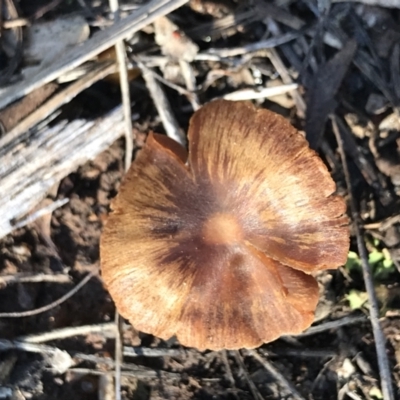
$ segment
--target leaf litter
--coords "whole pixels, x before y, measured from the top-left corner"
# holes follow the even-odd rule
[[[147,23],[125,40],[134,140],[134,156],[149,131],[182,135],[196,106],[241,90],[259,105],[284,115],[302,131],[325,160],[337,184],[337,192],[349,198],[343,165],[331,122],[336,117],[347,160],[353,199],[357,208],[360,225],[377,298],[395,398],[399,396],[400,364],[400,221],[398,217],[400,188],[399,73],[399,2],[274,1],[249,3],[232,1],[193,0],[172,12],[166,10],[157,24]],[[0,342],[13,348],[0,350],[0,394],[1,398],[66,399],[96,399],[114,395],[114,357],[114,331],[98,329],[114,320],[113,305],[98,275],[100,232],[124,172],[124,143],[121,138],[88,159],[76,160],[72,169],[60,170],[53,190],[37,191],[36,210],[32,207],[30,216],[41,210],[39,199],[46,198],[43,208],[55,202],[44,225],[19,216],[30,224],[16,228],[0,240],[0,278],[0,308],[0,313],[25,313],[55,303],[91,273],[93,277],[69,299],[37,315],[0,319]],[[353,235],[347,264],[340,271],[320,275],[320,318],[303,337],[283,337],[252,352],[201,352],[182,348],[176,340],[163,341],[139,332],[123,321],[120,327],[123,350],[120,399],[194,399],[309,398],[316,399],[391,398],[380,382],[381,371],[369,318],[370,306],[362,275],[362,257]],[[59,102],[49,118],[38,115],[18,142],[7,139],[7,132],[22,122],[41,103],[45,110],[49,96],[98,67],[101,57],[94,55],[82,65],[77,48],[58,54],[69,66],[68,79],[59,79],[30,99],[27,108],[17,105],[35,94],[29,84],[22,92],[12,91],[13,85],[24,88],[24,69],[30,64],[23,44],[36,24],[64,21],[71,17],[82,22],[91,35],[82,43],[90,48],[93,35],[118,23],[109,11],[108,1],[70,1],[2,1],[1,35],[0,98],[1,144],[17,161],[21,146],[30,146],[35,136],[52,128],[59,131],[79,118],[100,127],[106,115],[121,103],[118,82],[102,77],[90,87],[76,85],[79,96]],[[31,183],[25,166],[35,163],[34,157],[16,162],[8,177],[11,190],[22,194]],[[31,351],[18,349],[19,339],[28,347],[27,335],[41,336],[53,331],[58,335]],[[138,11],[144,2],[119,1],[120,21]],[[157,112],[156,101],[173,115],[174,125]],[[265,89],[272,86],[292,86],[273,97]],[[153,98],[150,83],[162,89],[162,98]],[[41,170],[42,177],[59,167],[56,162]],[[162,40],[158,23],[164,26],[171,40]],[[172,54],[171,39],[179,41],[178,56]],[[153,79],[144,80],[137,71],[150,71]],[[7,201],[18,209],[20,204],[12,204],[13,192]],[[35,275],[46,278],[26,281]],[[58,52],[63,43],[54,41]],[[72,328],[84,327],[88,329],[76,332]],[[133,347],[137,355],[124,351]]]

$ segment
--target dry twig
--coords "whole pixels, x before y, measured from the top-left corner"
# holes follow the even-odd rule
[[[226,376],[229,382],[232,387],[235,385],[235,380],[233,376],[231,368],[229,362],[227,352],[226,350],[222,350],[221,353],[222,360],[225,366],[226,372]]]
[[[61,350],[56,347],[48,346],[39,344],[35,344],[23,342],[0,339],[0,351],[16,350],[34,353],[38,353],[45,357],[46,361],[52,366],[56,373],[64,373],[69,368],[73,365],[73,361],[69,354],[65,351]]]
[[[114,45],[119,41],[128,37],[149,24],[159,17],[167,14],[187,2],[187,0],[152,0],[124,19],[117,22],[117,23],[98,32],[85,42],[65,52],[61,58],[49,66],[44,68],[35,76],[19,83],[8,87],[0,92],[0,108],[4,107],[42,85],[56,79],[65,73],[86,61],[94,57],[101,52]]]
[[[366,321],[367,318],[364,316],[347,316],[340,319],[334,321],[330,321],[316,326],[311,327],[304,332],[295,336],[297,338],[317,334],[333,329],[337,329],[344,326],[357,323]]]
[[[49,341],[65,339],[73,336],[93,334],[94,333],[98,333],[102,334],[106,336],[115,334],[115,324],[112,322],[99,324],[88,325],[73,327],[69,327],[58,329],[53,330],[50,332],[46,332],[35,334],[20,336],[16,339],[20,342],[41,343]]]
[[[121,373],[121,377],[132,377],[142,379],[168,379],[181,380],[181,374],[166,371],[148,370],[142,369],[140,370],[130,371],[122,370]],[[115,374],[113,371],[102,371],[86,368],[71,368],[69,371],[76,374],[83,375],[89,375],[100,376],[104,374],[111,375]]]
[[[400,1],[398,0],[332,0],[333,3],[350,2],[361,3],[370,6],[375,6],[391,8],[396,8],[400,9]]]
[[[18,67],[21,61],[22,55],[23,38],[23,34],[22,27],[17,26],[12,28],[14,32],[15,36],[15,46],[14,53],[11,57],[6,67],[0,70],[1,73],[0,78],[0,85],[8,83],[9,79]],[[5,0],[4,6],[7,8],[9,16],[13,19],[19,19],[18,10],[16,6],[15,0]]]
[[[144,80],[155,105],[162,122],[167,135],[179,143],[184,146],[186,145],[186,138],[183,132],[179,126],[173,113],[170,106],[166,96],[163,90],[154,76],[151,70],[145,66],[139,59],[135,59],[141,69]]]
[[[304,400],[304,397],[300,395],[300,394],[295,388],[292,383],[289,382],[270,362],[254,350],[247,350],[247,353],[260,363],[264,368],[278,383],[280,387],[284,390],[283,396],[291,395],[294,399],[299,400]]]
[[[173,357],[184,357],[187,355],[187,351],[179,349],[157,348],[139,347],[135,347],[123,346],[123,355],[130,357],[137,357],[141,356],[150,357],[162,357],[166,356]]]
[[[361,262],[364,280],[368,296],[370,307],[370,313],[371,323],[375,340],[376,349],[381,382],[381,387],[384,400],[394,400],[394,394],[393,390],[390,366],[386,351],[386,340],[379,321],[379,308],[372,278],[371,268],[368,262],[368,256],[361,230],[360,217],[358,213],[352,190],[352,186],[342,139],[336,119],[333,114],[331,118],[333,130],[338,144],[339,152],[342,161],[345,178],[350,198],[351,215],[354,226],[357,241],[357,245]]]
[[[17,283],[39,283],[43,282],[62,283],[62,284],[67,283],[71,283],[71,279],[69,275],[61,274],[15,274],[13,275],[6,275],[0,276],[0,285],[7,285]]]
[[[97,272],[91,272],[84,278],[72,289],[64,295],[55,301],[45,306],[35,309],[27,311],[19,312],[6,312],[0,313],[0,318],[17,318],[31,316],[39,314],[48,311],[53,308],[61,304],[67,300],[80,290]]]
[[[7,133],[0,141],[0,150],[15,140],[21,135],[43,120],[52,113],[64,104],[68,103],[70,101],[85,89],[112,73],[116,71],[116,66],[113,64],[105,64],[107,65],[102,65],[72,84],[62,91],[51,98],[31,113],[16,126]]]
[[[242,357],[239,351],[232,351],[231,354],[233,354],[236,360],[240,370],[244,377],[255,400],[264,400],[264,398],[261,394],[256,386],[250,377],[247,371]]]
[[[118,65],[121,91],[123,108],[125,127],[125,171],[128,170],[132,161],[133,144],[132,123],[131,106],[128,73],[126,52],[123,38],[115,43],[115,47]],[[119,20],[119,5],[118,0],[109,0],[110,8],[111,12],[114,13],[115,22]]]
[[[115,373],[114,377],[115,395],[115,400],[121,400],[121,366],[123,361],[122,340],[122,330],[121,323],[122,325],[122,320],[117,310],[115,312],[114,325],[115,323],[115,347],[114,351],[115,361]]]
[[[270,98],[279,95],[294,91],[298,88],[298,84],[287,84],[289,85],[284,85],[273,87],[269,87],[263,88],[259,90],[253,89],[244,89],[229,93],[222,97],[227,100],[237,101],[244,100],[261,99]]]
[[[54,184],[58,183],[61,179],[77,168],[77,167],[106,149],[124,133],[122,109],[118,107],[103,117],[93,121],[76,120],[66,125],[66,121],[62,121],[52,127],[48,127],[38,132],[26,132],[8,145],[0,149],[0,157],[3,161],[0,165],[0,210],[0,238],[15,230],[15,223],[25,217],[43,198]],[[29,146],[23,145],[29,140]]]
[[[120,86],[122,98],[122,105],[124,116],[125,140],[125,172],[129,169],[132,161],[133,143],[132,118],[131,111],[130,91],[129,86],[126,51],[123,39],[120,39],[115,45],[117,59],[119,70]],[[122,342],[121,337],[122,333],[121,329],[121,320],[117,309],[115,312],[115,380],[115,400],[121,400],[121,366],[123,354],[122,353]],[[118,0],[109,0],[110,8],[111,12],[114,13],[115,20],[119,21],[119,4]]]
[[[50,214],[57,209],[63,206],[69,202],[69,198],[65,198],[63,199],[57,200],[53,202],[47,206],[43,207],[14,224],[14,229],[19,229],[23,227],[48,214]]]
[[[217,55],[222,58],[248,54],[252,52],[256,52],[262,50],[274,48],[280,45],[288,42],[297,38],[302,35],[302,32],[296,32],[291,32],[280,36],[274,37],[253,43],[248,44],[244,46],[234,48],[216,49],[209,49],[207,53],[213,55]]]
[[[200,108],[201,104],[196,93],[195,94],[196,86],[196,80],[194,74],[193,69],[189,62],[185,60],[179,60],[180,69],[185,81],[186,87],[191,94],[189,100],[191,103],[192,107],[194,111],[198,110]]]

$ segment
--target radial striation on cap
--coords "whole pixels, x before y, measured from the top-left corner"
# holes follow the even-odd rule
[[[308,147],[306,140],[283,117],[264,109],[257,110],[250,102],[233,102],[219,100],[207,104],[193,115],[188,132],[189,152],[167,137],[152,133],[122,182],[119,193],[112,203],[112,210],[101,238],[101,264],[103,279],[120,313],[137,329],[165,339],[175,335],[182,344],[200,349],[226,349],[253,348],[284,335],[299,333],[312,324],[318,299],[318,286],[311,273],[340,266],[346,262],[349,243],[349,236],[345,202],[334,194],[335,185],[326,167],[316,153]]]

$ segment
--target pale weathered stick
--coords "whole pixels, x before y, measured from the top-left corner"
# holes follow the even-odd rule
[[[114,383],[115,395],[115,400],[121,400],[121,366],[123,362],[122,338],[122,320],[117,310],[116,309],[114,318],[115,330],[115,347],[114,351],[115,365]]]
[[[158,82],[154,77],[151,70],[143,65],[137,58],[136,60],[139,66],[142,70],[142,75],[146,83],[148,89],[159,114],[167,135],[179,143],[184,146],[186,145],[186,138],[184,134],[178,124],[169,104],[166,96],[164,92]]]
[[[115,48],[119,70],[120,86],[121,91],[125,126],[125,171],[128,170],[132,161],[133,144],[132,125],[131,105],[127,63],[127,58],[123,38],[116,43]],[[114,14],[116,22],[119,20],[119,4],[118,0],[109,0],[110,9]]]
[[[65,198],[55,201],[49,205],[38,210],[19,221],[14,226],[15,230],[23,227],[33,222],[39,218],[48,214],[50,214],[57,209],[61,207],[69,202],[69,198]]]
[[[0,276],[0,285],[7,285],[15,283],[38,283],[47,282],[63,284],[67,283],[71,283],[72,281],[70,276],[65,274],[44,274],[41,273],[37,274],[22,274],[6,275]]]
[[[24,133],[43,120],[56,110],[73,99],[75,97],[84,90],[96,82],[117,70],[115,64],[106,64],[101,66],[90,72],[83,77],[52,97],[31,113],[6,134],[0,141],[0,149],[3,149],[7,145]]]
[[[148,73],[152,74],[154,78],[160,82],[176,91],[180,94],[187,97],[187,98],[191,104],[194,98],[194,93],[189,90],[182,87],[172,82],[167,80],[163,77],[155,72],[155,71],[150,68],[154,67],[159,66],[168,59],[164,56],[162,63],[160,59],[160,64],[149,62],[149,57],[139,56],[141,57],[135,57],[135,59],[139,60],[140,64]]]
[[[66,72],[78,66],[84,62],[94,57],[101,52],[114,45],[119,41],[132,35],[139,30],[151,23],[157,18],[166,15],[187,2],[189,0],[151,0],[123,20],[118,21],[117,23],[98,32],[85,42],[78,46],[66,51],[56,62],[45,68],[35,76],[19,83],[8,87],[0,91],[0,109],[20,98],[46,83],[56,79]]]
[[[234,48],[212,49],[208,50],[208,54],[217,55],[221,57],[232,57],[247,54],[251,52],[255,52],[261,50],[273,48],[286,43],[297,38],[302,35],[302,32],[295,31],[284,34],[280,36],[274,37],[264,40],[248,44],[244,46]]]
[[[114,392],[115,394],[115,387],[114,380],[112,376],[108,374],[103,374],[99,376],[98,391],[98,399],[101,400],[111,400],[115,399]]]
[[[130,357],[137,357],[141,356],[150,357],[162,357],[166,356],[175,357],[186,357],[188,353],[186,350],[182,349],[157,348],[139,347],[135,347],[123,346],[123,355]]]
[[[379,309],[373,281],[371,268],[368,262],[368,256],[360,226],[360,217],[358,213],[353,195],[352,186],[342,137],[335,116],[331,115],[332,126],[338,146],[340,156],[343,164],[343,168],[347,187],[350,197],[351,214],[355,231],[357,241],[357,245],[361,262],[363,272],[363,276],[370,306],[369,311],[373,333],[374,337],[381,383],[382,396],[384,400],[394,400],[394,394],[391,374],[391,370],[386,350],[386,339],[379,321]]]
[[[88,160],[92,159],[105,150],[117,139],[124,134],[123,114],[120,106],[102,118],[92,121],[78,120],[68,123],[64,120],[51,128],[48,128],[41,132],[28,132],[5,148],[0,148],[0,157],[3,161],[0,165],[0,210],[0,238],[13,231],[17,222],[34,208],[43,198],[51,187]]]
[[[40,132],[28,132],[21,136],[4,148],[0,148],[0,158],[2,162],[0,166],[0,210],[0,238],[13,231],[18,221],[24,217],[44,198],[51,187],[88,160],[92,159],[111,145],[115,140],[124,135],[123,110],[119,107],[103,117],[93,121],[78,120],[68,123],[64,120],[51,128],[47,128]]]
[[[66,372],[74,363],[71,357],[67,352],[57,348],[45,345],[37,344],[25,343],[3,339],[0,339],[0,352],[5,351],[12,350],[16,350],[34,353],[38,353],[42,355],[51,366],[58,374]]]
[[[58,340],[80,335],[86,335],[95,333],[99,333],[107,337],[113,337],[115,334],[115,325],[112,321],[107,323],[103,323],[90,325],[86,325],[74,327],[69,327],[52,330],[51,332],[46,332],[22,336],[20,336],[16,339],[20,342],[41,343],[49,341]]]
[[[269,87],[263,88],[259,90],[253,89],[244,89],[235,91],[227,94],[222,97],[227,100],[238,101],[245,100],[260,99],[269,98],[287,93],[297,89],[298,85],[294,83],[294,84],[283,85],[274,87]]]
[[[133,143],[131,106],[129,82],[128,78],[127,59],[123,38],[115,44],[115,48],[119,70],[120,87],[122,99],[122,105],[124,116],[125,140],[125,172],[129,169],[132,161]],[[123,357],[122,350],[122,342],[121,319],[117,310],[116,309],[114,318],[115,326],[115,365],[114,392],[115,400],[121,400],[121,365]],[[109,0],[110,10],[114,13],[115,21],[119,20],[119,0]],[[103,381],[109,387],[110,385],[109,380],[103,376]]]
[[[194,111],[198,110],[200,108],[201,104],[196,93],[195,94],[196,86],[196,81],[191,64],[188,61],[184,60],[179,60],[180,69],[185,81],[186,87],[192,94],[193,95],[189,98],[189,102],[190,101]]]
[[[288,85],[294,83],[285,65],[281,59],[277,51],[272,47],[268,52],[268,56],[271,62],[281,77],[283,82]],[[303,98],[298,90],[293,90],[292,93],[293,100],[295,101],[298,115],[303,118],[305,117],[306,106]],[[272,31],[274,35],[280,35],[280,31],[278,25],[270,18],[267,19],[268,24],[268,28]]]

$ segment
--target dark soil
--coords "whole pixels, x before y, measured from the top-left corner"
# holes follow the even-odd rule
[[[383,86],[394,96],[389,99],[367,71],[350,55],[342,53],[337,62],[346,64],[341,74],[332,58],[338,51],[309,38],[303,43],[299,40],[276,48],[290,70],[301,73],[298,80],[305,87],[308,110],[318,109],[318,113],[297,114],[295,105],[283,105],[271,100],[262,101],[260,105],[285,115],[300,129],[306,129],[308,137],[329,167],[341,193],[348,199],[342,166],[330,124],[325,124],[330,113],[334,112],[345,122],[349,132],[344,141],[356,201],[365,229],[369,252],[389,253],[394,265],[382,272],[375,263],[374,276],[396,395],[400,398],[400,290],[399,285],[400,241],[400,218],[386,225],[376,224],[398,216],[400,188],[400,123],[385,130],[380,124],[389,116],[399,117],[399,89],[392,86],[398,81],[390,76],[400,61],[389,59],[400,43],[400,17],[398,9],[334,3],[329,14],[330,22],[318,25],[322,31],[336,32],[338,28],[357,41],[359,48],[367,54],[371,69],[383,79]],[[0,277],[24,273],[68,275],[71,283],[42,282],[9,284],[0,287],[0,312],[17,312],[35,309],[49,304],[68,292],[89,273],[99,271],[99,240],[111,200],[117,193],[124,170],[124,142],[122,138],[104,152],[63,179],[47,198],[54,199],[70,198],[65,206],[0,240]],[[343,268],[320,275],[319,280],[323,287],[316,325],[350,316],[366,316],[363,320],[309,336],[285,337],[261,347],[259,351],[306,399],[323,400],[344,399],[380,399],[380,383],[375,344],[366,306],[350,307],[347,295],[365,292],[361,268]],[[122,376],[122,399],[256,399],[247,380],[252,381],[264,399],[290,398],[276,379],[247,352],[203,352],[182,348],[176,340],[164,341],[136,331],[125,321],[123,327],[124,346],[165,349],[165,355],[154,357],[124,357],[123,371],[132,373]],[[114,360],[114,340],[112,334],[93,333],[44,343],[68,352],[74,359],[74,366],[64,373],[56,373],[44,354],[14,350],[3,351],[0,343],[0,398],[43,400],[99,399],[101,381],[98,372],[112,372],[113,368],[98,359]],[[115,307],[98,274],[66,302],[37,315],[18,318],[0,318],[0,339],[14,340],[23,335],[49,332],[61,328],[100,324],[114,321]],[[195,67],[199,86],[205,83],[211,71],[226,71],[225,75],[200,92],[201,102],[248,85],[244,76],[257,67],[264,82],[278,74],[266,55],[261,54],[247,63],[242,58],[234,60],[241,66],[199,61]],[[95,117],[118,104],[120,94],[115,83],[103,82],[89,89],[63,109],[59,119],[77,116]],[[164,131],[143,80],[139,78],[131,82],[132,113],[137,115],[134,125],[138,150],[150,130]],[[201,49],[233,47],[260,40],[268,33],[268,21],[264,18],[233,26],[236,32],[211,35],[210,42],[201,40],[192,32],[192,36]],[[192,8],[175,11],[173,18],[190,37],[190,27],[221,18],[240,8],[236,2],[193,1]],[[274,1],[271,5],[288,4],[283,8],[289,16],[303,19],[308,25],[320,23],[314,13],[318,2]],[[167,87],[166,92],[181,128],[185,129],[192,111],[186,98]],[[48,12],[45,18],[50,19],[79,9],[89,20],[93,17],[82,11],[76,1]],[[30,16],[46,2],[19,1],[23,15]],[[105,10],[105,2],[97,7],[87,0],[88,7],[98,16]],[[322,126],[322,130],[307,130],[308,118]],[[373,93],[384,103],[381,111],[373,107]],[[96,361],[82,360],[78,354],[98,356]],[[212,9],[205,15],[195,11],[201,5]],[[144,32],[140,38],[154,43],[151,33]],[[337,88],[329,88],[326,81],[337,79]],[[167,355],[170,349],[181,350],[178,355]],[[351,251],[358,252],[353,235]],[[289,31],[288,26],[279,22],[280,29]],[[371,18],[384,21],[372,26]],[[333,97],[336,103],[334,108],[329,102]],[[325,95],[321,94],[321,87],[327,89]],[[390,50],[380,46],[384,41]],[[312,57],[308,64],[303,59]],[[244,369],[238,358],[243,358]]]

